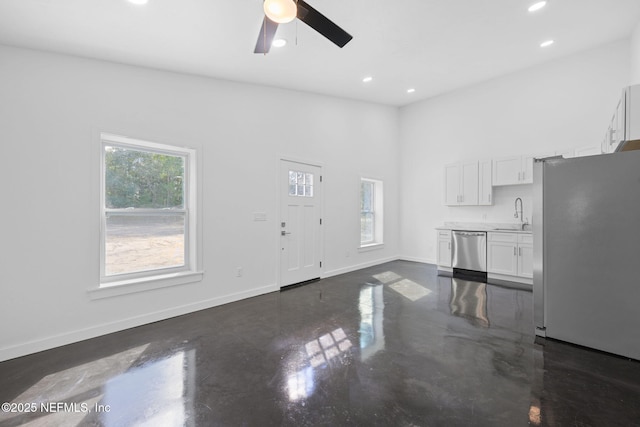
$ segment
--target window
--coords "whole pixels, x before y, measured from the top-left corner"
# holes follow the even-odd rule
[[[196,267],[195,150],[165,145],[102,133],[101,138],[101,288],[177,276],[195,272]]]
[[[314,177],[313,173],[304,172],[289,170],[289,187],[288,196],[313,197],[313,181]]]
[[[383,244],[383,195],[382,193],[383,185],[382,181],[362,178],[360,190],[360,223],[361,227],[360,240],[360,246],[364,247]]]

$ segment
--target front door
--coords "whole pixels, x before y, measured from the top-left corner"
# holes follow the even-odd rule
[[[289,161],[281,160],[280,171],[280,221],[279,225],[280,253],[280,286],[282,287],[321,277],[321,228],[321,203],[322,197],[321,180],[321,168],[317,166]]]

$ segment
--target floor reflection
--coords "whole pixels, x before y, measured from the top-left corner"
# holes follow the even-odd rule
[[[139,366],[151,344],[146,344],[46,375],[11,401],[20,404],[27,402],[34,405],[33,410],[16,413],[0,413],[0,426],[69,426],[92,425],[118,426],[123,425],[192,425],[187,416],[193,409],[192,405],[195,399],[195,350],[179,351],[170,356],[150,360]]]
[[[395,291],[414,302],[425,296],[429,295],[432,291],[411,280],[407,279],[391,270],[371,276],[375,279],[380,282],[389,286],[389,288]]]
[[[282,366],[285,377],[285,391],[289,401],[294,402],[308,398],[312,396],[316,387],[316,373],[318,369],[322,369],[335,360],[342,360],[337,356],[345,356],[353,346],[342,327],[334,330],[308,342],[304,346],[302,351],[295,351],[288,356]]]
[[[385,345],[385,341],[383,325],[384,315],[384,298],[382,285],[365,285],[360,290],[358,305],[360,314],[360,338],[361,360],[365,361],[379,351],[384,349]]]
[[[25,426],[249,426],[468,426],[580,426],[639,425],[640,363],[550,340],[534,343],[532,292],[438,276],[435,266],[399,261],[325,279],[284,292],[276,292],[0,363],[0,403],[57,402],[109,406],[111,412],[0,413],[0,427]],[[432,293],[413,301],[390,286],[408,280]]]
[[[99,403],[110,410],[101,412],[101,421],[106,425],[147,425],[151,426],[160,425],[177,425],[184,426],[193,425],[187,414],[191,414],[193,409],[189,407],[194,402],[195,392],[195,349],[184,351],[179,351],[169,357],[151,362],[130,370],[108,381],[104,387],[104,399]]]
[[[489,320],[487,314],[487,284],[464,280],[457,278],[451,278],[451,300],[450,302],[451,314],[467,319],[470,323],[476,326],[489,327]]]

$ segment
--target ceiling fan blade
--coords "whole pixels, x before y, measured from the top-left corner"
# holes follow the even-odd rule
[[[297,0],[297,18],[299,19],[324,36],[332,42],[341,48],[349,42],[353,37],[315,9],[302,0]]]
[[[255,48],[254,53],[268,53],[270,49],[273,40],[277,29],[278,28],[278,24],[272,21],[265,15],[256,44]]]

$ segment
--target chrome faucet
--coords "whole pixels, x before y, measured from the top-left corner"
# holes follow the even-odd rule
[[[515,218],[519,218],[521,223],[521,230],[524,230],[525,224],[523,216],[523,203],[522,199],[519,197],[515,199],[515,212],[514,216]],[[520,202],[520,208],[518,211],[518,202]]]

